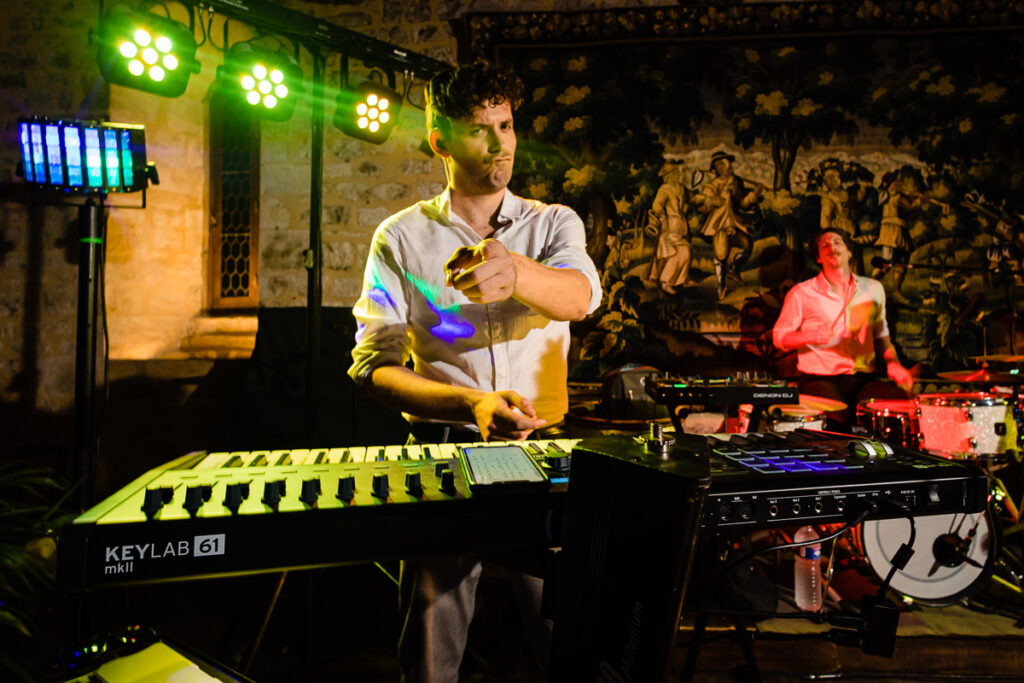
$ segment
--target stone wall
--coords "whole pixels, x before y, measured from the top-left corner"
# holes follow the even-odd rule
[[[93,0],[38,3],[19,0],[6,5],[1,27],[0,91],[5,105],[0,110],[0,127],[9,143],[0,147],[0,403],[28,411],[67,412],[73,403],[78,244],[75,208],[50,205],[32,196],[13,172],[19,155],[14,135],[17,117],[30,114],[144,124],[150,161],[156,162],[162,183],[148,190],[144,209],[139,195],[115,196],[109,201],[105,293],[110,358],[128,360],[184,358],[183,341],[208,321],[207,268],[209,206],[208,99],[222,55],[208,43],[198,51],[202,71],[192,76],[185,95],[171,99],[108,84],[101,78],[88,34],[97,27],[99,3]],[[356,301],[369,238],[378,222],[389,214],[443,189],[442,166],[419,149],[423,134],[422,112],[407,104],[400,129],[383,145],[376,146],[346,137],[331,124],[339,78],[337,54],[328,59],[325,133],[322,231],[324,255],[323,305],[348,307]],[[308,100],[288,123],[263,123],[260,205],[260,307],[305,306],[307,285],[302,253],[308,246],[310,127]],[[451,0],[374,0],[338,4],[287,0],[288,7],[450,64],[456,60],[456,42],[449,21],[465,10],[551,9],[553,0],[524,3]],[[230,43],[250,36],[243,24],[231,22]],[[559,7],[611,6],[636,3],[575,1]],[[168,3],[173,19],[186,21],[183,6]],[[220,19],[214,17],[212,37],[218,44],[222,37]],[[422,104],[422,82],[411,90],[412,101]],[[364,65],[353,59],[352,75],[365,76]],[[302,55],[304,71],[311,73],[308,53]]]
[[[76,208],[55,204],[67,198],[34,196],[15,173],[20,156],[17,140],[17,118],[31,115],[93,119],[106,119],[109,93],[96,68],[93,48],[88,44],[88,29],[95,24],[96,4],[89,0],[68,0],[58,3],[42,3],[19,0],[6,4],[0,26],[0,126],[5,144],[0,145],[0,413],[21,416],[37,410],[52,413],[66,409],[73,400],[78,244]],[[16,417],[9,423],[18,430],[24,422]]]

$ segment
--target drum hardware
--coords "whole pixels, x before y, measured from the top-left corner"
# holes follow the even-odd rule
[[[999,547],[999,530],[993,522],[990,511],[973,514],[957,513],[915,517],[917,537],[914,547],[915,552],[905,567],[893,574],[889,588],[906,602],[942,607],[958,603],[983,589],[991,576]],[[909,522],[905,519],[885,520],[869,520],[862,523],[861,538],[865,560],[880,580],[892,571],[891,559],[909,534]]]
[[[1019,363],[1024,363],[1024,355],[1006,354],[989,354],[987,355],[983,355],[971,356],[969,359],[980,362],[983,364],[991,362],[998,363],[1008,363],[1012,364]]]
[[[824,420],[825,416],[823,411],[802,405],[772,405],[767,408],[766,413],[763,417],[764,431],[771,432],[790,432],[799,429],[812,429],[819,430],[824,429]],[[758,425],[762,418],[756,412],[753,405],[748,404],[739,405],[738,431],[742,433],[759,430]]]
[[[1014,372],[991,371],[983,367],[984,368],[974,370],[952,371],[937,373],[939,377],[957,382],[968,383],[999,384],[1019,384],[1024,383],[1024,375]]]

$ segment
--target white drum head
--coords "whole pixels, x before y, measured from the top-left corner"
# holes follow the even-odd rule
[[[987,513],[955,514],[915,516],[916,538],[913,548],[914,553],[906,567],[894,575],[889,585],[894,591],[924,604],[940,606],[954,604],[983,587],[987,582],[996,553],[996,538]],[[910,522],[904,518],[883,520],[869,520],[862,523],[862,540],[864,552],[873,570],[882,581],[892,568],[891,559],[902,544],[909,540]],[[958,555],[954,548],[958,541],[964,545],[963,555]],[[969,542],[964,540],[970,533],[973,526],[974,533]]]

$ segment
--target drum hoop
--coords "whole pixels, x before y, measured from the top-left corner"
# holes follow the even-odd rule
[[[899,408],[906,408],[907,413],[916,410],[917,405],[915,400],[909,399],[866,399],[859,403],[857,409],[859,413],[863,409],[873,414],[881,414],[885,416],[892,414],[904,414],[904,411]]]
[[[982,590],[988,583],[994,572],[994,566],[998,559],[1001,546],[1001,528],[996,522],[996,517],[991,508],[986,508],[982,513],[950,513],[944,516],[951,514],[982,514],[988,528],[989,540],[987,557],[977,577],[966,586],[957,592],[941,598],[921,598],[909,595],[895,588],[890,585],[890,590],[898,595],[908,598],[915,603],[935,607],[943,607],[956,604]],[[861,523],[860,534],[861,548],[872,572],[881,580],[885,579],[868,557],[864,525],[870,523],[879,523],[892,520],[868,520]]]
[[[945,395],[922,395],[917,398],[918,405],[923,405],[943,407],[962,407],[966,406],[975,407],[996,406],[998,405],[1007,406],[1011,404],[1004,398],[992,396],[976,396],[970,397],[967,395],[960,397]]]

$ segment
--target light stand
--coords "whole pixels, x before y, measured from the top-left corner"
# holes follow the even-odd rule
[[[95,396],[96,335],[98,284],[104,252],[105,226],[104,195],[88,196],[78,210],[79,251],[76,340],[74,439],[73,444],[72,469],[73,480],[78,488],[76,497],[79,507],[86,510],[92,505],[97,447]]]

